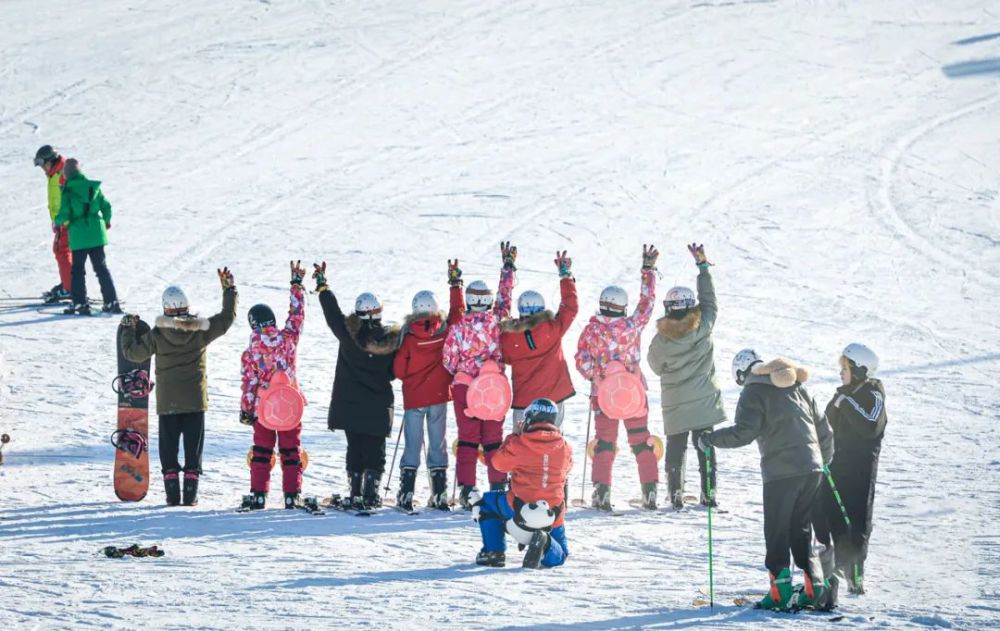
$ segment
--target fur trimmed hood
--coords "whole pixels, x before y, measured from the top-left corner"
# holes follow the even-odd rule
[[[362,346],[358,340],[358,336],[363,321],[356,314],[352,313],[345,320],[345,326],[348,332],[358,345],[367,352],[377,355],[388,355],[396,351],[399,347],[401,339],[400,332],[400,328],[398,325],[386,326],[382,325],[383,335],[382,339],[378,341],[369,341]]]
[[[531,330],[542,323],[554,320],[555,316],[551,310],[544,310],[523,318],[512,318],[504,319],[501,323],[501,328],[502,332],[522,332]]]
[[[777,387],[782,388],[787,388],[799,383],[803,383],[808,380],[809,376],[808,370],[795,364],[792,360],[780,357],[767,362],[754,365],[751,370],[751,374],[769,377],[772,384]]]
[[[210,327],[209,319],[196,316],[173,316],[159,315],[155,321],[156,328],[173,330],[181,332],[187,332],[208,331]]]
[[[447,326],[446,320],[447,316],[442,310],[435,312],[426,312],[414,313],[406,316],[400,329],[403,334],[411,334],[422,335],[425,333],[420,329],[413,329],[411,325],[415,323],[435,318],[437,319],[439,324],[433,331],[429,332],[432,336],[442,333],[446,330]]]
[[[662,335],[671,339],[678,339],[687,335],[698,329],[701,323],[702,316],[701,305],[697,305],[688,311],[682,319],[672,319],[666,316],[659,318],[656,323],[657,331]]]

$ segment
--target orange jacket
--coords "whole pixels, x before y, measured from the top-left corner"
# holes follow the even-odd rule
[[[545,500],[552,508],[561,507],[553,527],[562,526],[566,509],[564,491],[565,483],[572,466],[572,450],[557,428],[549,424],[538,424],[525,433],[508,435],[491,460],[495,469],[511,474],[510,504],[514,507],[514,496],[527,503]]]

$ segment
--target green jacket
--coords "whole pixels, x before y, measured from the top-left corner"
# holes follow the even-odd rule
[[[158,415],[206,411],[208,406],[206,364],[206,346],[224,334],[234,322],[237,305],[237,293],[235,288],[223,291],[223,307],[221,312],[209,318],[159,316],[152,331],[136,339],[134,328],[126,331],[122,338],[122,352],[132,362],[142,362],[156,354],[154,382]]]
[[[108,243],[107,228],[111,221],[112,211],[111,205],[101,193],[99,181],[88,180],[81,172],[68,179],[63,187],[59,212],[53,222],[58,225],[68,224],[69,246],[72,251],[106,246]]]
[[[657,320],[657,333],[650,344],[647,360],[653,372],[660,377],[662,410],[665,434],[670,435],[688,431],[708,428],[727,420],[715,371],[712,331],[717,317],[717,303],[711,276],[707,265],[701,266],[697,281],[698,306],[688,312],[683,319],[675,320],[665,317]]]

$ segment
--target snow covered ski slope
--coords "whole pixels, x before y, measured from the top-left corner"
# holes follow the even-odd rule
[[[618,283],[637,296],[642,243],[660,248],[658,293],[696,277],[684,243],[705,242],[720,299],[715,352],[730,418],[738,392],[728,375],[733,353],[749,344],[765,355],[788,355],[815,371],[809,390],[824,405],[837,383],[837,355],[846,343],[861,340],[879,352],[890,420],[883,449],[865,597],[841,599],[845,622],[876,628],[988,628],[1000,622],[1000,438],[1000,327],[1000,6],[984,0],[779,1],[664,0],[360,2],[239,0],[79,2],[6,0],[0,4],[0,253],[0,295],[33,296],[56,283],[43,176],[30,162],[37,147],[50,142],[100,180],[116,211],[107,260],[127,309],[153,322],[164,286],[178,282],[206,316],[220,308],[215,268],[230,266],[241,294],[238,324],[208,350],[210,399],[200,505],[166,510],[159,478],[138,505],[117,502],[111,484],[116,318],[73,318],[0,304],[0,431],[11,435],[0,474],[0,623],[13,628],[322,628],[335,627],[548,628],[827,627],[822,616],[772,614],[731,606],[732,595],[759,594],[766,588],[758,453],[754,447],[719,454],[719,501],[729,512],[714,517],[716,610],[691,605],[708,581],[706,513],[627,510],[640,491],[634,463],[621,436],[614,494],[621,518],[573,509],[566,519],[571,555],[565,567],[544,572],[476,567],[479,533],[465,514],[383,512],[365,520],[334,511],[320,517],[297,511],[233,512],[249,485],[250,431],[238,423],[240,354],[247,344],[246,308],[257,302],[287,305],[287,260],[328,261],[337,294],[379,293],[389,318],[401,320],[419,288],[446,295],[446,259],[460,257],[466,278],[497,282],[497,242],[510,238],[520,249],[517,293],[534,287],[555,305],[559,293],[552,253],[565,248],[574,259],[582,312],[565,340],[568,354],[605,284]],[[325,430],[337,346],[309,295],[298,375],[308,401],[302,439],[310,457],[304,494],[344,492],[344,435]],[[581,395],[569,400],[564,432],[576,450],[572,495],[580,494],[587,408]],[[107,559],[103,547],[159,545],[164,557]],[[658,387],[650,390],[651,429],[661,435]],[[417,497],[427,497],[422,468]]]

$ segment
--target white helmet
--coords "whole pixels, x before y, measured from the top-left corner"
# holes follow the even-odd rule
[[[737,385],[743,386],[750,373],[752,366],[763,361],[754,349],[747,348],[738,352],[733,358],[732,367],[733,376]]]
[[[545,308],[545,302],[544,298],[539,292],[532,290],[527,290],[520,295],[518,299],[518,310],[521,317],[525,317],[544,310]]]
[[[436,298],[432,291],[428,290],[423,290],[416,293],[412,300],[412,311],[414,314],[429,313],[438,313],[439,307]]]
[[[355,303],[355,313],[363,320],[377,320],[381,319],[382,305],[377,296],[369,292],[364,292],[357,297]]]
[[[188,315],[190,305],[187,297],[182,289],[174,284],[166,288],[162,295],[163,315],[172,316]]]
[[[856,368],[864,370],[863,374],[860,370],[856,376],[861,379],[872,378],[877,371],[879,361],[877,356],[871,349],[864,345],[859,343],[851,343],[843,349],[842,356],[848,359]]]
[[[694,292],[689,287],[676,286],[669,290],[663,303],[667,312],[687,310],[693,308],[696,304],[696,300]]]
[[[602,290],[599,300],[600,311],[603,315],[614,316],[624,316],[628,305],[628,297],[627,293],[622,287],[615,285],[611,285]]]
[[[491,308],[493,304],[493,294],[484,281],[480,280],[475,280],[466,287],[466,306],[471,311],[485,311]]]

